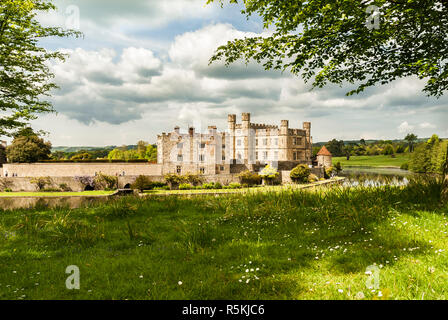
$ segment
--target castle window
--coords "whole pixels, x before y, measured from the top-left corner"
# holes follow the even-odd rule
[[[242,158],[241,153],[238,153],[237,156],[240,161]]]
[[[181,174],[182,170],[181,169],[182,167],[181,166],[177,166],[176,169],[177,174]]]
[[[258,139],[255,139],[256,145],[257,147],[258,145]]]
[[[278,160],[278,151],[274,151],[274,160]]]
[[[275,145],[278,145],[278,138],[275,138]]]
[[[266,160],[268,157],[268,153],[269,152],[265,151],[263,153],[263,160]]]
[[[267,146],[268,139],[266,138],[264,138],[263,141],[263,145],[266,146]]]
[[[256,160],[260,159],[259,158],[258,152],[254,153],[256,154]]]
[[[183,160],[183,155],[182,154],[178,154],[177,156],[177,160],[178,162],[182,162]]]
[[[220,166],[220,171],[224,171],[224,166]]]
[[[226,156],[224,155],[222,155],[222,160],[225,161],[226,160]]]
[[[199,160],[200,162],[204,162],[205,160],[205,155],[204,154],[200,154],[199,156]]]
[[[226,147],[224,143],[222,146],[222,149],[226,149],[224,148]]]
[[[200,173],[203,174],[205,174],[205,168],[203,167],[200,168]]]
[[[240,146],[241,146],[241,141],[239,138],[237,141],[237,145]]]
[[[297,152],[293,152],[293,160],[297,160]]]
[[[205,148],[205,143],[201,143],[200,148],[203,149]]]
[[[178,149],[182,149],[183,147],[183,143],[178,143],[177,146]]]

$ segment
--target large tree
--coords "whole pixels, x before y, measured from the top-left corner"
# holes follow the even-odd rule
[[[54,10],[55,6],[51,2],[43,0],[0,0],[0,135],[10,136],[19,128],[26,126],[30,120],[35,119],[38,113],[54,112],[51,102],[45,100],[52,89],[57,88],[56,84],[52,82],[53,75],[48,66],[49,60],[64,60],[65,56],[61,52],[47,50],[39,45],[42,38],[53,37],[80,36],[80,32],[54,27],[42,26],[36,18],[38,13]]]
[[[293,74],[300,75],[307,81],[311,80],[314,87],[321,87],[328,83],[341,85],[346,82],[355,86],[347,95],[361,92],[367,87],[386,84],[399,78],[414,76],[427,81],[423,91],[428,95],[439,97],[448,90],[448,0],[263,0],[207,0],[207,2],[219,2],[242,3],[244,7],[242,13],[248,17],[257,13],[263,20],[263,27],[269,30],[266,36],[247,37],[243,39],[236,39],[219,48],[209,62],[224,60],[227,65],[241,59],[247,62],[254,60],[268,69],[290,70]],[[445,174],[444,193],[448,199],[448,176]],[[448,173],[448,154],[445,163],[445,172]]]
[[[13,141],[11,145],[7,147],[6,152],[7,157],[9,162],[16,163],[31,163],[36,162],[40,160],[46,160],[50,159],[51,151],[52,146],[50,142],[45,142],[43,138],[39,137],[38,134],[34,133],[31,128],[25,128],[16,133],[14,137]]]
[[[347,94],[359,93],[367,87],[387,83],[402,77],[415,76],[426,80],[425,92],[429,95],[441,96],[448,88],[448,0],[417,1],[412,0],[233,0],[227,0],[231,3],[243,3],[245,8],[242,13],[248,17],[257,13],[263,20],[265,29],[269,28],[272,32],[265,36],[249,37],[229,41],[226,45],[219,47],[211,62],[223,59],[228,65],[239,59],[248,61],[252,59],[262,64],[267,69],[284,69],[301,76],[307,81],[313,79],[313,87],[321,87],[329,82],[339,84],[347,82],[357,86]],[[375,25],[372,20],[376,12],[379,24]],[[222,4],[226,0],[208,0],[208,2],[218,1]]]

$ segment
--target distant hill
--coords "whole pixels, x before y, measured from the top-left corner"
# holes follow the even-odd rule
[[[395,143],[400,142],[405,142],[405,140],[403,139],[392,139],[390,140],[386,139],[380,140],[382,139],[378,139],[376,140],[366,140],[364,141],[368,144],[375,143],[379,141],[390,141]],[[360,144],[360,140],[344,140],[344,144],[346,145],[351,144]],[[322,146],[329,142],[327,141],[325,142],[319,142],[313,143],[313,146]],[[419,138],[417,139],[417,143],[426,141],[431,138],[429,137],[425,138]],[[441,138],[439,139],[445,140],[445,138]]]

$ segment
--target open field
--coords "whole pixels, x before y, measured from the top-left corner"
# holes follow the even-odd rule
[[[396,158],[392,158],[392,157],[388,155],[366,156],[351,156],[349,161],[346,160],[346,157],[332,157],[333,164],[340,162],[342,166],[359,166],[382,167],[400,167],[404,163],[408,162],[410,159],[410,154],[396,154]]]
[[[408,187],[352,188],[335,188],[318,191],[291,190],[278,193],[264,193],[238,194],[219,197],[205,196],[200,198],[160,197],[141,198],[135,197],[118,198],[93,207],[69,210],[65,208],[4,211],[0,216],[0,299],[360,299],[377,299],[379,290],[382,299],[448,299],[448,236],[448,207],[439,203],[441,184],[430,181],[422,184],[411,183]],[[65,286],[67,275],[65,271],[68,265],[79,265],[81,290],[67,290]],[[374,292],[366,288],[366,267],[375,264],[379,269],[379,289]]]
[[[84,191],[82,192],[0,192],[0,197],[61,197],[80,196],[84,196],[88,197],[95,196],[110,195],[114,193],[114,191]]]

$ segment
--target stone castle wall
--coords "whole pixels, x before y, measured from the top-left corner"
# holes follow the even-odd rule
[[[1,173],[4,178],[7,173],[10,178],[14,173],[19,177],[63,177],[86,176],[95,176],[95,173],[101,173],[109,175],[118,175],[131,176],[145,175],[150,176],[162,176],[162,165],[158,164],[140,163],[32,163],[30,164],[4,164]]]

